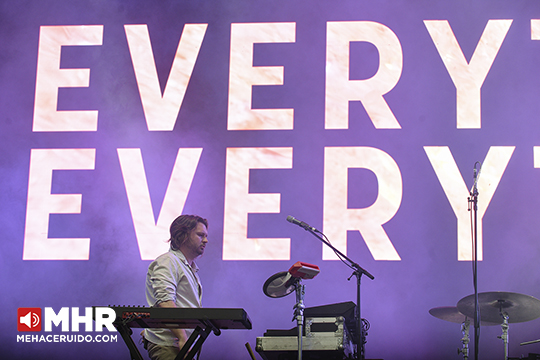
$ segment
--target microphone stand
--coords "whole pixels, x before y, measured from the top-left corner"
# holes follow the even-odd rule
[[[297,359],[302,360],[303,344],[303,337],[304,311],[305,307],[304,303],[304,299],[305,289],[303,284],[301,284],[301,279],[297,278],[295,282],[296,299],[297,303],[294,307],[295,311],[294,312],[297,322],[297,328],[298,340],[297,338],[298,346],[298,355]]]
[[[326,240],[317,233],[310,227],[305,226],[304,229],[309,232],[320,240],[326,245],[330,247],[333,251],[348,262],[350,267],[355,270],[351,276],[356,276],[357,280],[357,303],[355,315],[358,339],[357,337],[357,350],[356,359],[364,360],[365,356],[365,339],[364,328],[362,324],[361,312],[360,307],[360,296],[361,278],[363,274],[369,277],[372,281],[375,277],[341,252],[333,246],[330,242]]]
[[[480,331],[479,301],[478,294],[478,276],[477,272],[478,260],[478,236],[477,232],[478,200],[478,194],[476,170],[476,163],[475,165],[475,181],[468,200],[471,205],[472,202],[473,220],[473,275],[474,297],[475,304],[474,305],[474,342],[475,360],[478,360],[478,356],[479,350],[478,351]]]

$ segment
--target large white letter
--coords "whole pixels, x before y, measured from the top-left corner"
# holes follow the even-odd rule
[[[57,111],[58,87],[88,87],[90,69],[60,69],[61,46],[73,46],[102,45],[103,25],[84,26],[42,26],[40,30],[36,82],[33,125],[34,132],[81,131],[97,131],[98,111]]]
[[[84,322],[85,326],[85,331],[88,332],[92,331],[92,327],[93,321],[92,317],[93,313],[92,311],[92,307],[86,307],[84,316],[79,315],[79,307],[72,307],[72,317],[71,322],[72,324],[71,331],[75,332],[79,332],[79,325]]]
[[[261,66],[253,67],[253,43],[268,43],[295,42],[295,23],[256,23],[254,24],[231,24],[230,70],[228,113],[228,130],[268,130],[293,129],[294,115],[294,109],[252,109],[252,85],[282,85],[284,80],[284,70],[283,66],[265,67]]]
[[[359,230],[375,260],[401,260],[393,245],[382,226],[394,216],[399,208],[402,196],[402,180],[399,168],[395,161],[386,153],[379,149],[367,147],[326,147],[325,152],[324,183],[324,207],[323,224],[324,232],[335,247],[346,254],[347,236],[347,230]],[[347,204],[348,194],[348,168],[364,168],[373,172],[377,177],[379,188],[377,199],[371,206],[361,209],[349,209]],[[324,246],[323,253],[323,260],[338,259],[330,248]]]
[[[473,260],[470,215],[468,208],[469,191],[448,147],[442,146],[424,146],[427,155],[455,214],[458,222],[458,261]],[[478,248],[477,259],[482,261],[482,219],[486,211],[515,148],[513,147],[497,146],[499,147],[491,147],[482,165],[478,180],[478,205],[477,244]]]
[[[471,59],[470,63],[468,63],[447,20],[424,20],[425,25],[442,59],[457,90],[457,128],[481,128],[481,88],[510,27],[513,20],[489,20]]]
[[[52,331],[52,323],[56,326],[62,324],[61,331],[65,332],[69,331],[69,308],[63,307],[60,309],[58,315],[54,312],[53,308],[49,307],[45,307],[44,312],[44,329],[47,333]]]
[[[531,39],[534,40],[540,40],[540,19],[531,19]]]
[[[226,163],[225,204],[223,247],[223,260],[290,260],[290,238],[282,238],[259,239],[247,237],[247,222],[249,213],[280,213],[280,194],[257,194],[249,193],[249,173],[250,169],[292,168],[292,148],[228,148]]]
[[[129,204],[142,260],[153,260],[159,255],[167,251],[169,246],[166,241],[169,237],[169,226],[176,217],[182,213],[203,148],[180,148],[178,152],[159,215],[156,223],[153,211],[142,157],[140,149],[117,149]]]
[[[99,332],[103,331],[103,327],[107,328],[108,332],[115,332],[118,330],[114,326],[113,322],[116,320],[116,312],[112,308],[108,307],[94,307],[95,311],[95,332]]]
[[[534,168],[540,168],[540,146],[534,146],[533,149],[533,162]]]
[[[125,30],[143,108],[149,131],[172,131],[176,122],[177,117],[206,31],[207,24],[186,24],[182,34],[162,97],[147,25],[125,25]]]
[[[79,214],[81,210],[82,194],[51,194],[53,170],[93,170],[95,165],[95,149],[32,149],[31,153],[24,243],[23,260],[89,260],[89,238],[72,238],[48,239],[49,214]]]
[[[379,23],[363,21],[356,22],[327,22],[326,90],[325,105],[325,129],[347,129],[349,125],[349,101],[361,101],[372,122],[377,129],[397,129],[401,127],[385,100],[383,95],[389,92],[397,83],[401,74],[403,63],[402,49],[398,38],[389,28]],[[369,79],[361,80],[349,80],[349,71],[350,45],[352,41],[372,43],[378,49],[380,61],[377,73]]]

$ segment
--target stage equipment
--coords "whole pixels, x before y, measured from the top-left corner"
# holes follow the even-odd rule
[[[350,335],[352,342],[357,345],[358,337],[358,330],[356,327],[355,315],[356,311],[356,306],[354,302],[349,301],[340,303],[319,306],[306,308],[303,315],[307,318],[324,317],[336,317],[340,316],[344,318],[346,327]],[[362,318],[365,331],[369,330],[370,325],[368,321]]]
[[[298,360],[302,360],[304,317],[304,296],[305,292],[304,285],[300,284],[302,279],[313,279],[320,271],[318,266],[298,261],[286,272],[281,272],[273,275],[267,279],[263,286],[263,292],[270,297],[277,298],[285,296],[296,290],[296,303],[294,307],[294,315],[297,321],[297,338]]]
[[[305,335],[303,345],[303,355],[305,360],[351,359],[355,352],[355,346],[354,341],[358,339],[355,332],[355,311],[356,305],[352,302],[339,303],[306,308],[304,312],[305,320]],[[298,349],[296,342],[298,332],[297,328],[286,330],[267,330],[263,337],[257,337],[257,350],[265,360],[294,360]],[[366,326],[368,329],[370,324],[366,322]]]
[[[430,309],[429,312],[431,315],[442,320],[449,321],[449,322],[461,324],[462,339],[461,340],[462,344],[462,348],[458,349],[458,353],[463,355],[464,360],[468,360],[469,356],[469,349],[468,345],[470,341],[469,333],[470,323],[470,318],[460,312],[457,307],[453,306],[445,306],[443,307],[438,307]],[[481,322],[482,325],[487,326],[491,326],[498,325],[498,323]]]
[[[360,291],[361,287],[361,279],[362,275],[365,275],[372,280],[374,280],[374,276],[357,264],[333,246],[325,235],[315,228],[302,221],[300,221],[289,215],[287,218],[288,221],[301,227],[316,237],[326,245],[330,247],[343,263],[353,270],[352,275],[347,279],[350,280],[354,275],[357,280],[357,303],[355,319],[356,321],[356,328],[358,329],[357,352],[354,358],[364,360],[365,358],[365,350],[366,336],[363,325],[363,320],[361,317]]]
[[[528,295],[508,292],[486,292],[478,294],[478,308],[480,312],[480,320],[491,323],[501,324],[502,334],[499,338],[503,341],[504,346],[505,360],[508,360],[508,335],[509,323],[513,323],[526,322],[540,317],[540,300]],[[458,302],[457,307],[459,311],[467,316],[474,315],[475,301],[475,295],[473,294],[462,299]]]
[[[352,343],[352,338],[346,326],[344,317],[340,316],[333,317],[306,317],[305,326],[305,334],[302,345],[303,355],[305,360],[337,360],[350,359],[354,353],[354,346]],[[289,330],[268,330],[263,337],[257,337],[256,349],[263,359],[268,360],[294,360],[298,350],[297,329]]]
[[[221,329],[252,329],[252,323],[247,313],[242,309],[198,308],[176,308],[133,306],[107,306],[115,311],[116,317],[113,323],[121,335],[129,350],[132,360],[144,360],[131,337],[132,332],[131,328],[170,328],[195,329],[175,359],[182,359],[191,360],[200,349],[205,340],[212,330],[217,337],[221,334]],[[94,305],[93,309],[98,308]],[[93,313],[95,319],[95,310]]]

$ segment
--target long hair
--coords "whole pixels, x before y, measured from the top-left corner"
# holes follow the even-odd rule
[[[208,220],[196,215],[180,215],[173,221],[170,227],[170,240],[172,250],[179,250],[181,246],[188,238],[191,231],[196,228],[199,222],[203,224],[208,228]]]

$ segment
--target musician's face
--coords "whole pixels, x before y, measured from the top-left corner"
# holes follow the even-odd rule
[[[187,251],[188,251],[195,257],[201,256],[204,253],[205,247],[208,242],[208,234],[206,226],[202,223],[198,221],[196,228],[191,231],[189,237],[184,244]]]

